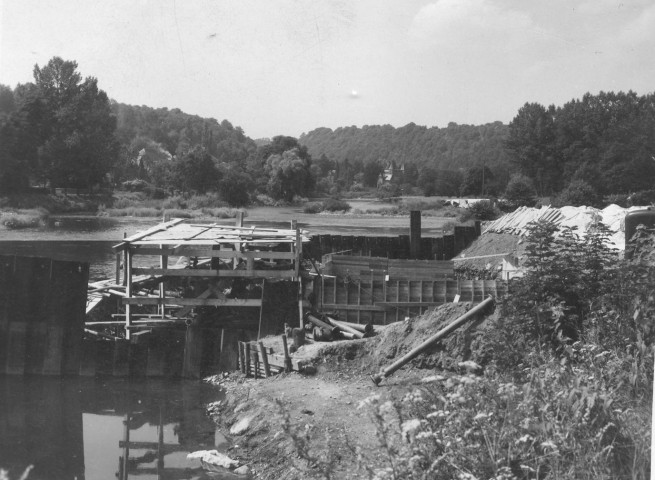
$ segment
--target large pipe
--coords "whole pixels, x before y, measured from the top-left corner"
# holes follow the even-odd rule
[[[312,323],[316,326],[326,330],[333,334],[339,328],[325,322],[321,320],[312,312],[307,312],[305,315],[305,319]]]
[[[369,323],[364,324],[360,324],[338,320],[341,323],[357,330],[365,334],[372,334],[374,330],[373,324]],[[330,318],[332,317],[327,317]]]
[[[488,307],[494,303],[494,299],[491,297],[488,298],[458,318],[417,347],[389,366],[382,368],[378,374],[371,375],[371,379],[378,386],[382,379],[388,377],[407,363],[436,343],[461,326],[473,317],[481,313]]]
[[[340,329],[342,333],[344,332],[348,333],[352,335],[356,338],[360,339],[364,337],[364,333],[360,331],[330,317],[326,316],[329,323]]]

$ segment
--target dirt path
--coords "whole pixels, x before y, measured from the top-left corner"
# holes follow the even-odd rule
[[[227,391],[227,400],[220,405],[210,407],[214,418],[230,437],[231,445],[225,453],[247,465],[255,478],[270,479],[338,478],[343,479],[369,478],[363,466],[358,465],[358,448],[369,462],[377,457],[377,467],[386,466],[384,456],[377,439],[375,427],[368,408],[358,408],[361,402],[374,395],[379,395],[381,401],[402,396],[431,372],[423,370],[420,374],[405,371],[379,387],[375,386],[368,375],[327,372],[308,377],[297,373],[285,374],[268,379],[252,380],[235,373],[223,384]],[[290,436],[291,431],[299,439],[301,447],[305,438],[309,438],[309,452],[317,461],[300,458]],[[285,415],[288,415],[290,430],[284,430]],[[240,423],[247,426],[242,432],[238,432]],[[334,470],[329,478],[327,464]]]

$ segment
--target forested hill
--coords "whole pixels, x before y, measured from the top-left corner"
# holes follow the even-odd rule
[[[234,127],[227,119],[220,122],[213,118],[205,118],[185,113],[176,108],[172,109],[162,108],[156,109],[145,106],[134,106],[113,102],[111,108],[117,119],[116,135],[120,143],[135,157],[144,147],[149,155],[151,150],[162,150],[172,155],[184,154],[193,147],[200,146],[219,162],[245,162],[249,155],[255,151],[257,147],[254,141],[245,135],[241,127]]]
[[[419,126],[413,123],[397,128],[387,125],[341,127],[334,130],[327,128],[318,128],[300,136],[299,143],[306,146],[313,159],[325,155],[332,160],[339,162],[346,160],[360,160],[365,164],[372,162],[387,164],[392,161],[396,164],[414,164],[419,167],[429,166],[441,170],[457,170],[484,164],[493,169],[505,169],[510,157],[504,146],[509,131],[508,126],[498,122],[478,126],[450,124],[445,128]]]

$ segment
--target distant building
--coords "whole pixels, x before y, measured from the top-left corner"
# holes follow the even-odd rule
[[[392,161],[387,164],[387,166],[380,175],[377,184],[378,187],[385,184],[391,183],[394,179],[398,179],[402,180],[404,174],[405,168],[403,163],[400,167],[396,167],[395,163]]]

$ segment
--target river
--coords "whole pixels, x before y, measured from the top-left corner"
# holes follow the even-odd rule
[[[221,477],[204,473],[199,464],[188,461],[185,455],[191,451],[206,449],[226,449],[226,441],[205,413],[205,404],[221,399],[224,393],[217,388],[191,381],[178,381],[101,379],[0,376],[0,469],[9,470],[9,480],[17,480],[29,465],[35,466],[27,478],[31,480],[104,480],[114,478],[125,479],[216,479]],[[87,216],[52,217],[46,227],[15,231],[0,229],[0,255],[28,255],[89,262],[91,266],[90,278],[95,280],[111,276],[115,259],[111,246],[122,238],[155,225],[157,219],[110,219]],[[126,457],[124,448],[127,436],[133,444]]]
[[[17,479],[29,465],[34,465],[28,480],[104,480],[112,478],[126,479],[196,479],[221,478],[205,474],[198,463],[185,459],[188,452],[209,449],[226,450],[227,442],[205,413],[204,404],[223,398],[224,393],[221,389],[197,382],[142,380],[136,382],[117,379],[26,377],[0,377],[0,469],[9,470],[11,480]]]

